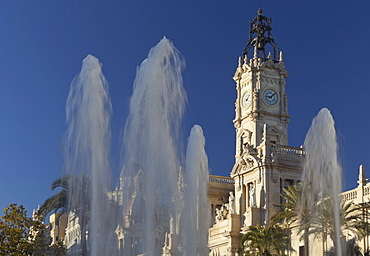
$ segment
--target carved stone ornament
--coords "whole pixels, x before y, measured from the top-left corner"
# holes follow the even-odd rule
[[[246,163],[244,159],[242,158],[240,158],[238,162],[239,165],[244,165],[242,166],[246,165]]]
[[[262,64],[260,68],[261,70],[268,69],[276,70],[281,76],[286,77],[289,75],[285,68],[285,66],[283,62],[275,62],[270,59],[269,60],[263,63]]]
[[[251,145],[248,143],[247,143],[243,145],[243,154],[246,155],[255,155],[257,153],[256,148],[255,148]]]
[[[233,121],[234,125],[234,127],[238,129],[239,128],[241,127],[241,121],[238,117],[238,119],[234,119]]]
[[[245,172],[252,168],[256,166],[256,160],[250,155],[243,155],[245,156],[241,159],[243,159],[243,163],[245,164],[241,165],[242,172]]]
[[[243,145],[249,145],[251,141],[251,139],[253,132],[251,132],[251,131],[247,129],[243,129],[241,133],[241,134]]]
[[[249,168],[248,169],[246,165],[243,165],[241,169],[243,173],[246,172]]]
[[[247,158],[246,160],[246,164],[247,168],[252,168],[254,166],[254,162],[253,159]]]

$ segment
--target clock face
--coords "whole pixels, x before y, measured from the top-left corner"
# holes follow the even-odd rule
[[[242,99],[242,105],[244,108],[248,108],[251,102],[251,95],[250,91],[246,91]]]
[[[263,100],[267,105],[271,106],[275,105],[278,101],[278,96],[276,92],[274,90],[270,89],[266,89],[263,93]]]

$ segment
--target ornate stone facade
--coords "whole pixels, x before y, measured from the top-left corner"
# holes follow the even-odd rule
[[[305,153],[302,147],[288,146],[288,125],[290,117],[288,113],[288,98],[285,90],[288,73],[285,68],[283,54],[278,49],[271,34],[271,19],[262,15],[261,9],[256,18],[251,21],[250,37],[246,47],[239,61],[233,78],[236,84],[235,120],[233,120],[236,135],[235,162],[229,177],[210,175],[208,189],[208,198],[211,211],[211,221],[209,231],[209,256],[232,256],[237,255],[240,239],[249,227],[261,224],[267,226],[270,222],[270,218],[281,209],[274,206],[283,202],[280,195],[285,187],[299,183],[302,175],[302,169]],[[124,223],[120,223],[115,230],[117,236],[119,255],[140,255],[144,253],[138,245],[139,241],[135,241],[136,234],[144,232],[141,219],[132,220],[132,211],[142,211],[143,205],[139,188],[128,200]],[[341,197],[343,201],[352,201],[366,208],[370,208],[370,187],[365,176],[363,167],[361,166],[357,188],[342,193]],[[166,222],[163,255],[180,255],[182,250],[179,246],[179,223],[171,217],[170,223]],[[80,239],[78,218],[71,213],[66,230],[65,242],[68,248],[72,248],[76,244],[80,243]],[[120,188],[107,193],[110,200],[122,205],[124,200],[123,187],[124,181],[121,177]],[[293,238],[292,245],[295,251],[290,256],[301,255],[303,242],[298,239],[297,229],[292,229]],[[312,242],[311,249],[312,255],[323,255],[323,245],[319,242]],[[368,248],[370,244],[369,237],[365,237],[359,244],[363,248]],[[179,194],[183,194],[184,184],[180,174],[178,186]],[[139,186],[140,168],[137,167],[139,171],[135,181],[135,186]],[[268,45],[274,53],[266,57]],[[183,198],[180,199],[179,207],[183,207]],[[253,56],[248,57],[249,50],[253,50]],[[124,250],[127,243],[131,245]],[[367,221],[369,216],[363,216]],[[131,233],[126,232],[131,228]],[[346,236],[351,237],[350,232]]]
[[[235,214],[229,214],[225,221],[217,222],[210,230],[210,255],[234,255],[242,234],[250,225],[269,224],[271,217],[280,210],[273,206],[280,203],[280,194],[284,187],[298,183],[301,178],[304,151],[300,148],[293,147],[288,145],[288,123],[290,117],[288,113],[288,99],[285,90],[288,73],[285,68],[282,52],[273,56],[280,55],[279,59],[273,58],[270,53],[266,59],[265,50],[269,43],[274,51],[278,50],[271,34],[271,19],[261,15],[263,11],[259,10],[258,15],[251,23],[251,35],[245,50],[239,61],[234,77],[236,84],[236,96],[234,125],[236,129],[236,148],[235,163],[230,176],[234,179],[235,187]],[[253,49],[253,58],[248,58],[248,49]]]

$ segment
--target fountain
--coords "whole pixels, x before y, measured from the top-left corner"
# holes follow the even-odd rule
[[[340,200],[339,196],[342,188],[341,175],[342,170],[338,162],[338,147],[337,143],[333,117],[328,109],[323,108],[313,120],[304,142],[304,146],[306,153],[302,182],[309,182],[309,186],[303,189],[301,205],[308,208],[310,213],[316,216],[322,216],[324,210],[318,202],[322,202],[328,199],[332,199],[332,203],[333,207],[331,215],[334,221],[335,227],[335,237],[333,242],[336,248],[336,252],[338,256],[342,255],[340,237],[341,239],[340,226],[340,219],[339,208]]]
[[[86,251],[90,250],[91,255],[160,255],[165,251],[190,256],[199,254],[206,255],[210,211],[207,207],[208,162],[204,147],[204,136],[200,126],[194,126],[191,133],[185,158],[181,136],[181,121],[184,114],[187,100],[181,74],[185,64],[183,57],[167,38],[163,38],[149,53],[148,58],[144,60],[138,68],[130,104],[130,109],[124,130],[122,153],[123,164],[120,187],[116,189],[116,199],[109,201],[107,195],[111,189],[109,160],[111,103],[109,98],[108,85],[101,70],[101,65],[97,59],[90,55],[85,58],[80,74],[72,82],[66,108],[67,117],[66,121],[68,128],[66,133],[65,148],[66,160],[65,173],[70,179],[70,208],[79,218],[82,234],[88,233],[88,241],[85,241],[85,235],[81,236],[81,250]]]
[[[106,197],[106,193],[110,187],[110,167],[109,163],[110,133],[111,104],[108,91],[108,84],[101,70],[101,65],[98,59],[89,54],[83,61],[81,72],[72,82],[66,105],[66,119],[67,129],[64,142],[65,152],[65,165],[64,174],[69,177],[69,194],[70,210],[73,210],[79,218],[82,232],[83,234],[89,225],[89,234],[91,255],[100,255],[100,251],[106,251],[109,246],[109,230],[112,228],[109,223],[110,216],[106,214],[106,210],[109,209],[109,203]],[[85,251],[87,246],[84,236],[81,236],[81,243]]]
[[[209,178],[207,157],[204,149],[205,143],[203,132],[200,126],[196,125],[192,128],[189,139],[186,156],[186,165],[185,182],[186,186],[185,190],[184,213],[183,226],[184,240],[186,244],[192,246],[185,246],[184,255],[208,255],[208,229],[210,226],[210,212],[207,193],[208,182]]]
[[[181,133],[181,120],[185,110],[186,94],[182,84],[181,72],[184,66],[184,60],[178,51],[168,39],[164,38],[150,52],[147,59],[143,61],[138,69],[130,105],[130,110],[124,133],[124,165],[129,167],[133,163],[139,163],[143,173],[140,179],[143,184],[139,187],[130,185],[132,180],[138,177],[138,172],[130,168],[124,168],[122,175],[126,181],[123,194],[129,195],[133,193],[134,197],[125,199],[122,205],[132,208],[132,211],[123,210],[130,222],[124,224],[127,230],[139,230],[132,232],[128,232],[127,237],[134,237],[136,245],[128,242],[130,249],[126,248],[126,255],[135,252],[150,255],[160,255],[163,247],[167,240],[171,238],[171,251],[180,249],[179,253],[186,255],[197,255],[192,252],[187,252],[195,246],[186,246],[195,236],[196,230],[200,230],[200,224],[188,229],[195,222],[189,223],[189,218],[199,217],[199,212],[205,202],[207,196],[208,168],[207,158],[204,149],[204,139],[200,126],[195,126],[192,131],[186,156],[186,166],[183,172],[179,171],[184,164],[184,154],[180,137]],[[143,195],[141,202],[137,202],[137,190],[141,191]],[[208,226],[198,232],[203,236],[200,241],[204,241],[204,233],[208,230]],[[144,206],[146,215],[138,218]],[[135,213],[134,203],[141,204]]]

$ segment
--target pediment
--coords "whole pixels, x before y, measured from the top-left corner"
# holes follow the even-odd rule
[[[236,175],[239,174],[242,167],[240,164],[236,163],[235,163],[230,174],[231,178],[232,177]]]
[[[273,134],[277,135],[281,133],[275,128],[270,129],[270,132],[268,133]]]
[[[257,166],[258,166],[258,162],[256,158],[255,157],[251,155],[248,155],[242,158],[244,158],[244,165],[242,167],[243,171],[246,171]]]
[[[243,155],[245,156],[241,157],[237,163],[235,163],[231,173],[231,177],[233,177],[233,176],[247,172],[255,168],[256,167],[258,167],[258,161],[255,156],[251,155],[247,154],[249,155]]]
[[[275,126],[270,126],[272,127],[268,127],[267,132],[268,135],[274,135],[278,136],[282,134],[281,130],[277,127]]]

